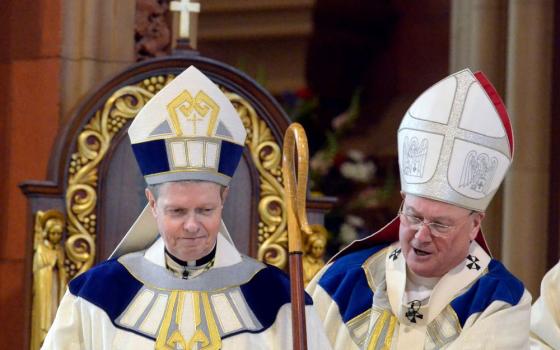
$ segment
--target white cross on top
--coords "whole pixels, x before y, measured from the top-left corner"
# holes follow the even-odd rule
[[[197,13],[200,12],[200,4],[189,0],[177,0],[170,2],[170,11],[180,12],[180,25],[179,38],[188,39],[190,35],[190,13],[193,12]]]

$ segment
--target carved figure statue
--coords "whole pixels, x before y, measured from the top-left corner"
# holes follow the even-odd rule
[[[33,268],[33,306],[32,349],[39,349],[53,321],[57,306],[64,293],[66,287],[67,281],[66,275],[64,269],[64,252],[61,244],[64,224],[64,218],[61,212],[54,210],[50,210],[45,212],[39,211],[36,216],[34,232],[35,240],[34,245]]]
[[[303,256],[304,282],[306,286],[309,282],[325,264],[323,259],[325,252],[327,240],[327,233],[325,228],[321,225],[311,225],[314,234],[309,237],[305,246],[306,252]]]

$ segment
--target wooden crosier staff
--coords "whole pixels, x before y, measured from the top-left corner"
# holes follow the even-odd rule
[[[306,202],[309,156],[306,134],[302,126],[297,123],[293,123],[287,129],[284,137],[282,170],[285,192],[285,197],[288,233],[288,244],[291,293],[293,350],[307,350],[306,335],[305,306],[305,294],[303,282],[302,255],[302,232],[309,234],[313,233],[307,221],[306,208]],[[294,153],[297,149],[297,169],[295,162]]]

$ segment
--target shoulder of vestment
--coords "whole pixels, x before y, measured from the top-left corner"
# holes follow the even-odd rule
[[[486,272],[469,287],[466,291],[451,302],[451,306],[455,311],[462,327],[471,315],[482,312],[494,302],[503,302],[513,306],[518,304],[524,294],[525,288],[522,282],[507,270],[502,263],[492,258],[489,264]]]
[[[122,313],[136,294],[143,284],[131,275],[125,267],[115,259],[111,259],[96,266],[78,276],[69,283],[69,291],[74,295],[88,301],[106,311],[112,320]]]
[[[369,286],[365,272],[362,267],[369,258],[376,254],[380,254],[390,244],[382,244],[353,252],[343,256],[333,262],[320,278],[318,284],[322,287],[338,306],[343,321],[346,322],[369,309],[371,307],[373,292]]]
[[[290,284],[289,279],[285,272],[268,264],[265,268],[256,273],[254,277],[246,283],[240,286],[240,288],[249,306],[253,312],[265,329],[273,324],[281,307],[286,304],[290,303]],[[305,292],[305,304],[312,305],[312,298]]]

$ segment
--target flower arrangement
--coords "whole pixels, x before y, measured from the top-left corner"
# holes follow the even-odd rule
[[[326,131],[324,145],[311,155],[310,164],[310,185],[312,194],[337,197],[338,201],[335,207],[325,218],[325,226],[329,232],[328,253],[332,254],[355,239],[363,238],[383,226],[395,216],[394,206],[399,203],[398,163],[395,157],[377,157],[370,155],[359,149],[346,149],[342,145],[345,139],[351,136],[352,130],[358,127],[357,122],[359,111],[359,90],[354,96],[348,109],[332,120],[330,130]],[[304,89],[281,99],[292,119],[305,125],[305,121],[312,118],[318,106],[317,100],[309,91]]]

